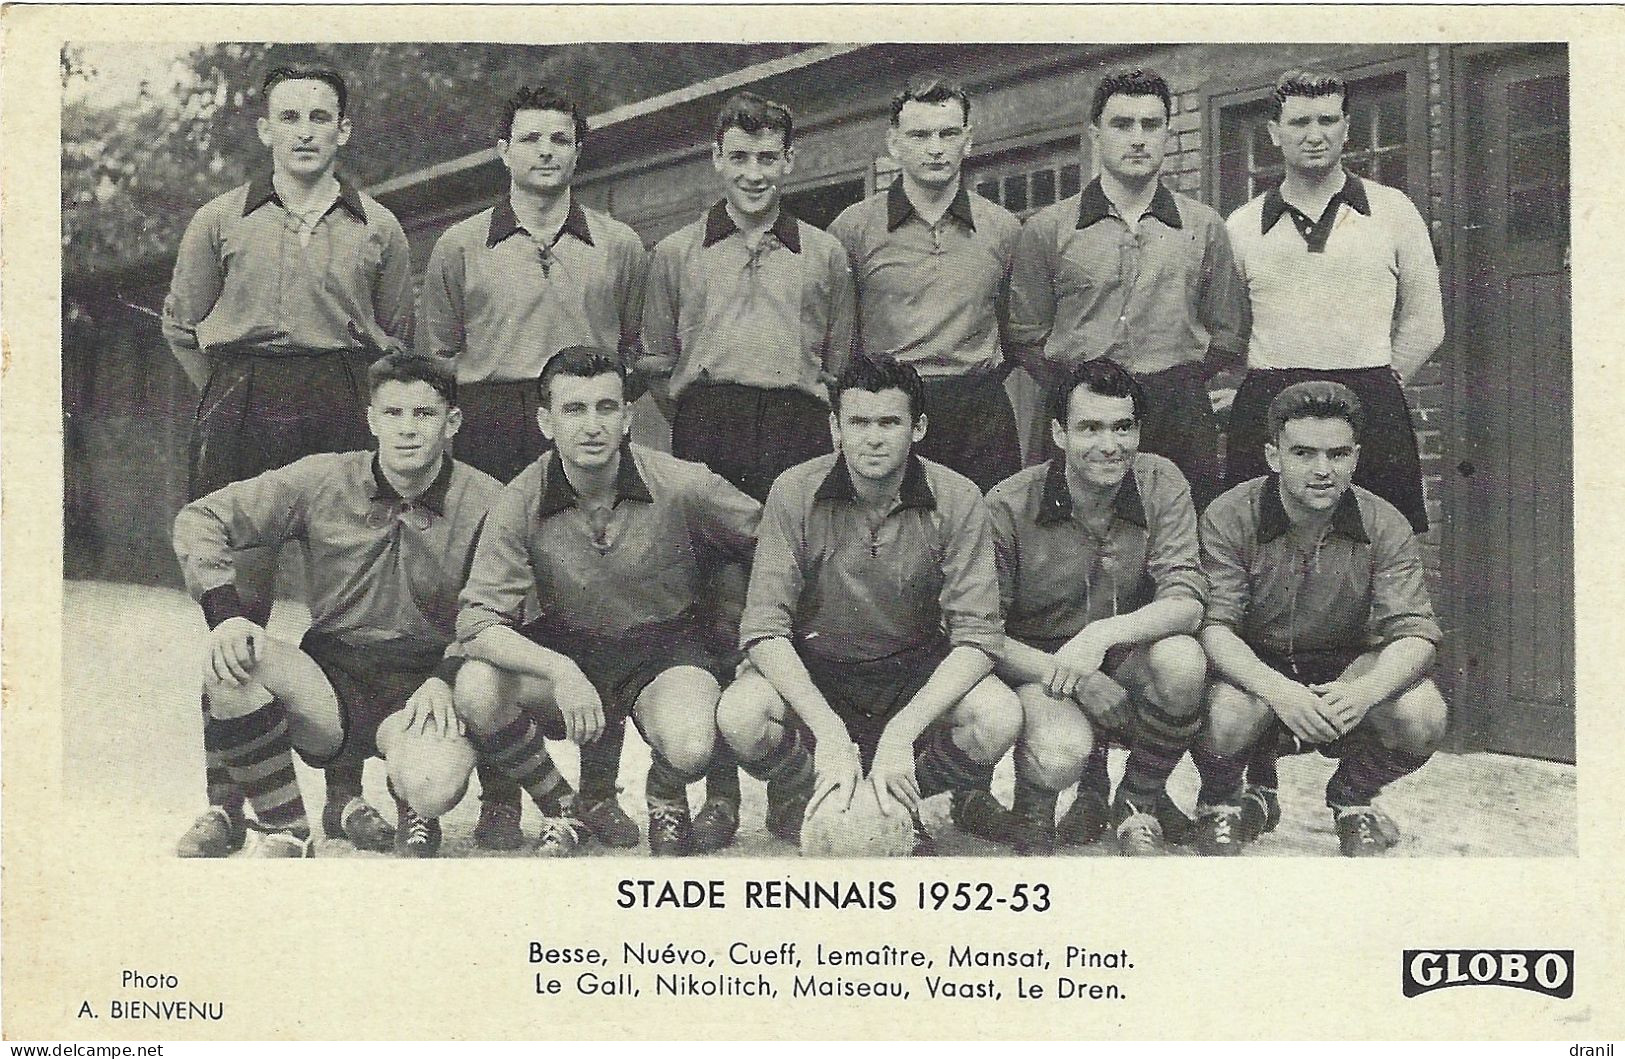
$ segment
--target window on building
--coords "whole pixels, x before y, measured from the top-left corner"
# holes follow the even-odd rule
[[[1084,178],[1080,156],[1080,140],[1076,136],[970,159],[967,168],[968,178],[977,193],[1000,204],[1023,219],[1040,209],[1078,193]]]
[[[1568,77],[1562,74],[1514,82],[1508,89],[1507,200],[1507,239],[1514,243],[1546,238],[1567,239],[1570,194],[1569,147]]]
[[[1406,71],[1349,81],[1349,133],[1343,163],[1355,174],[1409,192],[1412,138],[1421,136],[1426,130],[1412,130]],[[1278,185],[1284,175],[1280,151],[1271,141],[1266,125],[1273,113],[1273,99],[1269,92],[1221,105],[1218,114],[1217,194],[1220,212],[1227,214],[1265,190]]]

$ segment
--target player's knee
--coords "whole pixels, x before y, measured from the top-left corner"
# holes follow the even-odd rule
[[[495,728],[501,705],[502,674],[495,666],[480,660],[469,660],[458,669],[454,690],[454,699],[459,716],[476,731],[487,732]]]
[[[476,758],[473,748],[464,737],[414,734],[395,741],[394,750],[386,764],[394,792],[423,817],[438,818],[453,809],[465,795]]]
[[[1200,709],[1207,675],[1207,658],[1199,643],[1191,636],[1172,636],[1152,644],[1149,653],[1149,666],[1163,712],[1179,716],[1192,716]]]
[[[731,748],[747,760],[753,760],[766,750],[761,744],[766,740],[772,718],[771,686],[763,678],[753,675],[746,675],[734,681],[722,694],[717,704],[716,721],[718,731]]]
[[[715,741],[715,732],[707,725],[686,722],[679,724],[671,724],[658,731],[650,731],[650,740],[661,755],[676,771],[684,773],[701,773],[709,764]]]
[[[995,677],[990,676],[975,685],[967,695],[968,719],[962,726],[966,739],[961,745],[972,758],[984,762],[998,761],[1014,745],[1022,729],[1023,709],[1016,694]]]
[[[1448,721],[1448,710],[1434,683],[1425,680],[1401,695],[1395,702],[1387,723],[1378,728],[1383,741],[1388,748],[1415,755],[1425,755],[1434,752],[1445,737]]]
[[[1078,780],[1093,746],[1091,727],[1079,716],[1078,723],[1041,725],[1027,728],[1023,733],[1018,751],[1023,779],[1043,789],[1062,790]]]
[[[1213,681],[1205,697],[1207,713],[1201,737],[1202,744],[1215,753],[1226,756],[1241,753],[1255,741],[1260,732],[1260,706],[1250,694],[1224,681]]]
[[[208,701],[210,715],[217,720],[221,720],[246,716],[265,704],[268,697],[263,688],[256,684],[236,685],[217,680],[205,681],[204,693]]]

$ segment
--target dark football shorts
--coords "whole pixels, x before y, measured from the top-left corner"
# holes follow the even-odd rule
[[[1007,369],[973,376],[935,376],[925,378],[925,407],[930,426],[924,439],[914,447],[919,456],[944,465],[971,479],[983,493],[1021,469],[1020,443],[1013,408],[1004,385]]]
[[[845,725],[854,743],[858,745],[863,771],[869,771],[881,736],[888,721],[922,689],[953,648],[948,641],[942,640],[906,649],[890,656],[862,662],[824,660],[805,652],[802,657],[812,681]],[[790,711],[805,734],[811,734],[804,721]],[[917,752],[926,734],[916,744]]]
[[[506,483],[510,481],[553,446],[540,430],[537,420],[539,396],[536,379],[515,381],[495,381],[459,383],[458,402],[462,417],[462,425],[453,443],[453,452],[456,458]]]
[[[1290,369],[1248,370],[1236,394],[1229,417],[1227,449],[1226,485],[1230,487],[1269,473],[1263,447],[1268,440],[1268,406],[1289,385],[1308,380],[1329,380],[1346,385],[1357,395],[1363,408],[1365,423],[1361,434],[1359,460],[1352,481],[1390,502],[1407,518],[1416,533],[1425,533],[1429,525],[1424,499],[1417,442],[1404,392],[1391,367],[1336,370]]]
[[[372,442],[365,422],[367,357],[359,353],[329,352],[312,354],[224,355],[216,357],[194,420],[190,448],[188,497],[195,500],[234,482],[245,480],[315,453],[355,451],[368,448]]]
[[[360,762],[378,754],[376,735],[382,721],[405,706],[406,701],[433,675],[444,654],[441,649],[403,642],[355,645],[336,637],[307,632],[299,648],[316,662],[336,693],[343,735],[339,749],[323,759],[300,751],[307,764],[320,768],[342,762]]]
[[[596,689],[604,705],[607,724],[618,724],[631,715],[636,723],[633,707],[645,688],[667,670],[687,666],[701,669],[722,680],[721,667],[714,653],[706,645],[706,633],[687,617],[668,622],[646,625],[624,633],[605,635],[560,628],[538,619],[519,630],[532,641],[571,658]],[[546,738],[560,740],[567,738],[563,716],[556,704],[551,703],[529,710]]]
[[[782,471],[832,450],[827,406],[802,391],[791,389],[767,389],[734,384],[694,384],[686,388],[677,401],[672,424],[671,452],[680,458],[702,463],[757,501],[764,502],[770,487]]]

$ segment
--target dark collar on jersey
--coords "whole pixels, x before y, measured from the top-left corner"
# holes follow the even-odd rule
[[[538,519],[544,519],[579,504],[579,495],[565,474],[560,457],[556,449],[547,454],[543,489],[538,508]],[[624,440],[620,448],[616,485],[616,506],[623,500],[635,500],[647,503],[653,503],[653,497],[637,468],[629,443]]]
[[[938,503],[930,487],[923,464],[918,456],[911,452],[907,459],[898,497],[898,508],[935,509]],[[815,493],[814,501],[835,500],[854,504],[858,498],[844,455],[837,455],[837,459]]]
[[[1345,203],[1362,215],[1371,216],[1371,207],[1361,179],[1351,173],[1345,173],[1345,181],[1342,188],[1329,199],[1326,213],[1322,217],[1328,220],[1334,216],[1337,203]],[[1267,233],[1290,207],[1281,196],[1279,185],[1266,193],[1262,207],[1261,224],[1261,233]]]
[[[889,187],[887,193],[887,231],[894,231],[917,212],[904,190],[902,177],[898,176]],[[946,212],[971,230],[975,231],[975,223],[969,194],[962,177],[958,189]]]
[[[1278,476],[1271,475],[1262,491],[1256,539],[1261,544],[1276,540],[1290,529],[1291,523],[1280,498]],[[1331,531],[1355,542],[1369,544],[1370,540],[1363,523],[1363,519],[1352,484],[1341,498],[1331,520]]]
[[[263,170],[249,182],[242,215],[246,217],[268,202],[274,201],[286,209],[275,189],[272,172]],[[359,191],[342,176],[337,176],[339,191],[334,206],[341,205],[363,224],[367,223],[367,216]]]
[[[1065,522],[1072,518],[1073,505],[1065,470],[1065,456],[1055,456],[1050,462],[1045,477],[1043,491],[1036,519],[1039,526]],[[1148,526],[1142,498],[1138,489],[1131,460],[1128,470],[1115,495],[1112,504],[1114,516],[1144,528]]]
[[[410,503],[428,508],[437,515],[444,515],[453,469],[453,461],[450,456],[442,454],[439,471],[428,489]],[[378,456],[374,454],[371,460],[372,482],[371,500],[394,503],[405,500],[383,473]]]
[[[518,231],[527,231],[518,220],[509,197],[505,196],[494,208],[488,228],[486,243],[487,247],[493,247]],[[586,215],[580,204],[572,196],[565,220],[558,235],[569,234],[588,246],[594,245]]]
[[[1096,178],[1085,187],[1080,197],[1076,229],[1084,229],[1114,214],[1113,206],[1104,192],[1100,179]],[[1182,217],[1172,193],[1167,187],[1159,182],[1146,212],[1172,229],[1182,229]]]
[[[740,230],[726,208],[726,200],[718,202],[707,212],[702,247],[709,247]],[[781,204],[777,217],[769,230],[782,246],[794,253],[800,253],[801,243],[797,221]]]

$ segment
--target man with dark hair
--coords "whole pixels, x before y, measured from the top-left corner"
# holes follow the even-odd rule
[[[1222,218],[1209,206],[1165,187],[1159,179],[1168,143],[1172,96],[1166,81],[1153,71],[1134,69],[1111,72],[1098,83],[1091,102],[1089,136],[1102,172],[1077,195],[1040,210],[1022,227],[1012,278],[1011,334],[1016,351],[1029,372],[1046,390],[1064,380],[1071,365],[1109,356],[1137,376],[1145,396],[1143,415],[1137,416],[1141,450],[1169,458],[1187,479],[1198,512],[1220,491],[1218,426],[1206,385],[1211,374],[1242,351],[1245,302]],[[1109,785],[1105,744],[1099,741],[1087,764],[1074,813],[1104,808]],[[1075,837],[1105,824],[1098,818]]]
[[[190,447],[188,496],[195,499],[316,452],[345,452],[367,447],[361,374],[378,352],[410,341],[412,324],[411,261],[405,233],[391,212],[334,172],[337,152],[352,136],[345,82],[331,70],[283,67],[270,70],[262,85],[267,114],[256,122],[259,138],[271,154],[269,170],[202,206],[182,237],[162,321],[165,338],[186,375],[202,393]],[[210,808],[176,845],[182,857],[217,857],[241,847],[243,799],[217,755],[210,753],[206,784]],[[274,598],[276,553],[267,549],[236,557],[236,584],[253,623],[264,625]],[[386,824],[371,809],[343,820],[324,814],[330,833],[344,834],[365,848],[387,849],[392,837]],[[328,807],[350,804],[361,792],[360,771],[328,771]],[[204,744],[218,743],[205,712]]]
[[[1264,455],[1271,474],[1240,484],[1210,504],[1201,524],[1202,565],[1210,590],[1201,637],[1213,670],[1206,727],[1193,754],[1202,778],[1196,843],[1207,855],[1234,855],[1261,830],[1242,819],[1242,773],[1254,744],[1286,742],[1289,749],[1315,749],[1341,760],[1325,791],[1344,856],[1381,854],[1399,839],[1392,822],[1370,803],[1388,784],[1421,768],[1445,732],[1448,708],[1428,675],[1441,634],[1427,592],[1418,544],[1407,521],[1391,503],[1351,482],[1362,454],[1363,416],[1360,399],[1347,387],[1325,380],[1290,385],[1272,400],[1266,417],[1271,438]]]
[[[461,388],[465,425],[458,444],[458,457],[508,483],[547,448],[537,425],[537,378],[549,358],[566,347],[581,345],[617,350],[629,367],[636,356],[646,265],[643,243],[630,227],[580,203],[570,187],[587,133],[586,119],[574,99],[550,86],[523,86],[506,102],[496,134],[496,151],[510,174],[507,196],[494,206],[450,227],[436,243],[425,275],[418,350],[453,361]],[[520,791],[491,769],[481,766],[482,803],[475,841],[485,849],[516,849],[522,843]],[[605,824],[612,844],[637,845],[636,825],[617,810]],[[611,737],[599,750],[618,755],[619,741]]]
[[[507,483],[535,460],[547,446],[536,426],[536,379],[550,357],[568,346],[586,345],[619,351],[628,367],[636,355],[646,263],[642,242],[630,227],[580,203],[571,186],[588,128],[576,102],[549,86],[524,86],[507,101],[496,137],[496,152],[509,172],[508,194],[494,206],[450,227],[436,243],[425,274],[418,350],[453,360],[463,394],[466,429],[459,441],[459,456]]]
[[[670,413],[673,455],[703,463],[760,502],[774,480],[786,469],[829,450],[826,381],[840,371],[850,354],[854,322],[854,293],[844,250],[831,235],[790,215],[781,205],[781,184],[794,168],[793,121],[788,108],[746,92],[728,99],[718,115],[711,157],[724,195],[704,216],[662,240],[654,250],[643,320],[645,358],[641,365]],[[707,803],[694,823],[695,845],[705,851],[731,844],[737,829],[740,792],[736,766],[722,753],[707,780]],[[747,573],[741,566],[716,571],[721,646],[733,646]]]
[[[1353,175],[1341,165],[1349,130],[1347,85],[1326,71],[1294,70],[1283,74],[1276,85],[1268,134],[1281,151],[1286,173],[1281,185],[1246,203],[1227,222],[1252,312],[1246,375],[1237,393],[1229,424],[1227,483],[1232,486],[1264,474],[1265,412],[1274,396],[1289,385],[1312,378],[1344,383],[1358,395],[1368,416],[1356,482],[1395,505],[1419,534],[1428,528],[1415,435],[1402,387],[1432,355],[1445,336],[1439,275],[1426,223],[1406,193]]]
[[[1220,491],[1218,428],[1206,386],[1209,375],[1225,361],[1240,358],[1245,305],[1222,217],[1203,203],[1168,189],[1159,179],[1170,135],[1171,95],[1166,81],[1154,72],[1136,69],[1109,73],[1094,90],[1089,136],[1102,172],[1077,195],[1040,210],[1023,227],[1012,278],[1011,335],[1027,369],[1046,388],[1063,378],[1069,365],[1108,355],[1136,375],[1146,393],[1145,415],[1140,424],[1143,450],[1170,458],[1190,483],[1198,510]]]
[[[892,101],[887,147],[902,171],[889,187],[846,209],[829,227],[846,249],[858,292],[860,347],[874,354],[888,354],[914,367],[926,382],[925,406],[933,425],[918,453],[971,478],[984,492],[1020,468],[1019,443],[1013,410],[1003,385],[1012,364],[1003,355],[1011,263],[1021,223],[1007,210],[967,190],[961,171],[973,139],[969,99],[962,88],[937,78],[912,80]]]
[[[386,758],[399,821],[394,847],[401,855],[433,857],[441,844],[437,818],[458,802],[475,759],[455,719],[451,687],[461,658],[451,649],[456,601],[480,525],[501,484],[445,454],[460,425],[455,382],[436,361],[396,351],[375,362],[368,371],[370,398],[366,418],[378,450],[311,455],[188,503],[174,522],[174,543],[190,592],[199,600],[211,632],[205,684],[210,714],[210,745],[253,806],[263,836],[255,855],[296,858],[315,851],[290,755],[295,748],[315,766],[344,762],[359,776],[361,762],[375,753]],[[237,592],[233,551],[300,542],[310,583],[311,626],[298,647],[270,636]],[[324,816],[348,830],[357,815],[375,814],[357,790],[346,804],[329,804]],[[244,843],[244,818],[214,808],[234,847]],[[323,821],[328,837],[339,837],[331,823]]]
[[[712,161],[722,183],[723,198],[697,220],[662,240],[654,251],[644,315],[645,366],[674,405],[671,451],[684,458],[702,462],[760,501],[781,471],[828,450],[826,382],[842,369],[851,351],[854,295],[844,250],[830,235],[790,215],[780,204],[782,182],[795,168],[791,114],[784,106],[744,92],[726,102],[717,119]]]
[[[1150,854],[1188,834],[1189,822],[1167,797],[1166,781],[1200,728],[1206,660],[1195,637],[1206,589],[1199,570],[1196,517],[1187,481],[1167,458],[1140,451],[1140,424],[1145,398],[1139,382],[1111,358],[1094,358],[1074,367],[1047,393],[1056,456],[1001,483],[989,495],[1006,632],[996,671],[1019,690],[1025,722],[1016,753],[1016,809],[1029,823],[1020,848],[1026,853],[1048,854],[1057,840],[1055,812],[1058,793],[1079,779],[1092,750],[1113,738],[1131,748],[1119,793],[1109,812],[1103,792],[1084,786],[1060,825],[1060,837],[1072,844],[1092,841],[1111,823],[1124,855]]]
[[[1430,358],[1445,336],[1438,272],[1427,225],[1406,193],[1346,172],[1341,159],[1349,132],[1349,90],[1344,80],[1326,70],[1288,70],[1277,81],[1268,133],[1281,152],[1286,174],[1281,184],[1235,210],[1227,223],[1251,311],[1246,371],[1228,418],[1226,483],[1231,487],[1265,474],[1266,411],[1275,395],[1296,382],[1321,378],[1346,385],[1360,398],[1367,420],[1355,482],[1395,505],[1418,534],[1429,528],[1418,450],[1403,386]],[[1272,828],[1279,814],[1272,746],[1264,745],[1248,772],[1247,815]]]
[[[691,822],[686,787],[706,773],[715,745],[719,661],[708,647],[699,617],[707,562],[750,560],[760,505],[702,466],[630,443],[627,377],[620,359],[606,351],[574,346],[554,355],[541,376],[538,426],[553,442],[553,451],[518,475],[493,506],[477,548],[458,620],[458,635],[471,659],[458,676],[456,705],[484,759],[528,792],[545,815],[537,854],[568,857],[589,837],[602,837],[591,822],[616,795],[614,759],[595,764],[590,749],[632,718],[652,750],[647,785],[650,848],[657,856],[691,853]],[[568,739],[583,747],[579,798],[553,767],[543,739]],[[541,616],[525,624],[525,599],[534,593]]]
[[[1014,742],[1022,721],[1018,700],[991,672],[1002,639],[988,515],[979,491],[970,480],[912,452],[927,430],[924,386],[911,365],[858,356],[835,382],[830,427],[837,450],[784,472],[768,494],[740,637],[749,658],[718,706],[718,727],[747,770],[767,783],[769,831],[794,842],[804,819],[826,796],[843,810],[866,773],[884,810],[912,814],[919,853],[930,852],[931,839],[919,817],[919,801],[945,791],[965,792],[954,806],[960,828],[1010,839],[999,827],[1015,822],[986,790],[993,767]],[[990,817],[973,823],[967,813]]]

